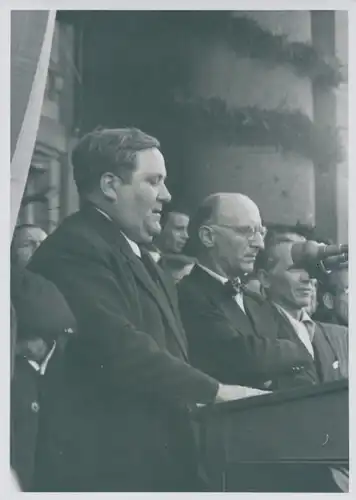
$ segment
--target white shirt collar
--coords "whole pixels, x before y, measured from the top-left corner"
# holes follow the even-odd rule
[[[128,238],[125,234],[121,231],[122,234],[125,238],[130,246],[132,250],[135,254],[137,257],[141,258],[141,251],[137,243]]]
[[[95,210],[96,210],[100,213],[106,218],[111,221],[112,221],[112,218],[105,212],[99,208],[98,207],[94,206]]]
[[[212,277],[217,280],[224,284],[229,281],[228,278],[222,276],[218,274],[206,267],[200,264],[198,264],[201,269],[202,269]],[[240,292],[236,292],[236,294],[234,298],[235,301],[244,313],[245,313],[245,309],[243,301],[243,295],[241,291]]]
[[[310,316],[307,311],[303,308],[301,312],[300,318],[299,321],[303,322],[307,322],[314,323],[313,319]]]
[[[124,236],[131,248],[135,255],[141,258],[141,251],[139,247],[136,242],[135,242],[130,239],[121,231],[122,235]],[[99,208],[95,206],[94,208],[99,212],[105,217],[109,220],[112,221],[112,218],[105,212]]]
[[[157,250],[158,251],[152,250],[149,251],[149,252],[151,256],[156,263],[161,259],[161,253]]]
[[[276,307],[287,319],[292,326],[294,330],[299,338],[303,343],[313,358],[314,358],[314,350],[312,342],[315,332],[315,323],[304,309],[302,309],[299,320],[295,318],[281,306],[275,303],[274,303]]]
[[[299,321],[299,322],[308,323],[306,322],[314,323],[314,322],[310,317],[306,310],[304,309],[301,310],[300,317],[297,319],[290,314],[284,307],[276,303],[274,303],[278,310],[282,311],[288,318],[292,320],[292,322]]]
[[[47,366],[53,354],[56,347],[56,343],[55,341],[51,349],[41,364],[39,364],[36,362],[32,360],[28,360],[28,362],[35,370],[40,372],[41,376],[45,373]]]
[[[198,264],[201,269],[202,269],[211,276],[219,281],[223,284],[224,284],[229,281],[228,278],[222,276],[218,274],[206,267],[200,264]]]

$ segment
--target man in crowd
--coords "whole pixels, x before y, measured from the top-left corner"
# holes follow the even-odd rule
[[[253,270],[257,254],[264,246],[265,229],[262,225],[260,214],[257,205],[245,195],[234,193],[216,193],[204,200],[190,224],[190,248],[198,262],[191,274],[183,279],[178,286],[180,311],[187,335],[191,360],[194,365],[226,383],[239,383],[272,389],[288,388],[300,384],[315,382],[315,375],[310,356],[289,334],[278,339],[273,316],[261,296],[247,290],[240,286],[243,281]]]
[[[162,226],[162,231],[154,240],[154,244],[150,251],[151,256],[158,262],[163,269],[172,276],[175,283],[177,283],[185,276],[189,274],[194,266],[195,262],[193,258],[183,253],[185,247],[188,240],[188,234],[189,216],[181,211],[171,210],[163,213],[161,222]]]
[[[313,284],[308,271],[294,265],[291,254],[292,243],[305,241],[304,237],[296,233],[280,233],[270,232],[265,243],[265,249],[259,256],[257,263],[261,283],[278,325],[278,336],[288,331],[300,345],[304,347],[314,361],[318,382],[325,382],[348,377],[348,329],[342,326],[314,322],[307,312],[313,295]]]
[[[46,389],[53,390],[52,380],[61,368],[61,357],[67,338],[75,329],[75,319],[64,299],[53,283],[30,271],[26,268],[35,251],[46,237],[46,233],[39,227],[32,225],[18,226],[15,230],[11,248],[11,294],[12,318],[16,320],[16,335],[12,339],[12,362],[11,401],[11,463],[23,491],[32,491],[34,478],[35,459],[40,422],[40,411],[42,395]],[[15,332],[14,324],[11,332]]]
[[[295,265],[292,259],[291,249],[294,242],[305,241],[304,237],[296,233],[286,233],[270,232],[265,243],[265,249],[260,255],[258,260],[259,276],[268,302],[275,317],[279,337],[287,335],[296,340],[313,361],[318,383],[326,382],[348,378],[348,329],[342,326],[314,322],[305,310],[309,307],[313,291],[312,284],[308,271]],[[330,478],[322,467],[314,473],[307,476],[308,484],[306,491],[348,491],[348,470],[344,468],[332,468]]]
[[[37,489],[41,491],[193,491],[200,488],[197,477],[193,434],[190,427],[189,409],[193,404],[228,400],[261,393],[257,390],[220,384],[217,380],[191,366],[188,361],[185,333],[180,321],[175,290],[160,268],[139,245],[149,245],[161,230],[160,219],[163,204],[170,201],[170,195],[165,185],[166,169],[158,140],[137,129],[102,129],[88,134],[80,140],[72,155],[75,182],[81,199],[81,210],[65,220],[37,251],[31,263],[31,268],[54,282],[65,296],[77,319],[79,335],[68,344],[65,357],[65,374],[61,388],[43,409],[45,425],[38,448]]]
[[[334,270],[330,274],[326,275],[324,280],[319,285],[319,308],[316,317],[322,321],[339,325],[348,326],[348,298],[349,284],[348,267],[343,267],[338,270]]]
[[[16,313],[17,326],[13,375],[11,383],[11,465],[16,472],[23,491],[33,491],[34,485],[35,460],[42,415],[41,405],[46,390],[55,393],[55,387],[52,380],[58,377],[62,368],[62,356],[66,341],[74,332],[76,327],[73,315],[63,297],[54,284],[40,276],[25,270],[21,275],[16,278],[12,275],[11,288],[11,301]]]
[[[162,231],[155,240],[157,246],[163,254],[172,253],[178,254],[182,252],[188,240],[188,233],[189,217],[187,214],[177,211],[170,210],[164,213],[162,217]]]

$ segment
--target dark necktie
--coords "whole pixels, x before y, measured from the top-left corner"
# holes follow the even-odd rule
[[[145,268],[154,282],[159,284],[159,278],[158,273],[155,268],[156,264],[153,261],[153,260],[147,252],[141,250],[141,260]]]
[[[235,278],[234,280],[230,280],[228,281],[224,284],[224,288],[226,292],[228,295],[233,297],[239,294],[243,291],[243,288],[242,283],[240,278]]]
[[[315,331],[315,326],[314,322],[310,319],[309,318],[307,319],[302,319],[302,321],[301,321],[305,326],[308,332],[311,342],[313,342]]]

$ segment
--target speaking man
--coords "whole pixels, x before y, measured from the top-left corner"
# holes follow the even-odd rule
[[[194,491],[201,488],[197,478],[194,441],[190,426],[189,409],[193,404],[227,400],[259,393],[246,388],[225,386],[189,364],[185,334],[180,321],[174,287],[147,253],[139,245],[149,245],[161,230],[160,219],[163,205],[171,198],[165,185],[166,173],[165,163],[157,140],[137,129],[98,129],[83,137],[72,154],[75,180],[81,201],[81,210],[66,219],[37,251],[31,263],[31,268],[54,282],[63,293],[78,321],[78,337],[68,344],[65,358],[66,368],[63,379],[46,407],[45,430],[38,450],[37,475],[37,489],[41,491]]]

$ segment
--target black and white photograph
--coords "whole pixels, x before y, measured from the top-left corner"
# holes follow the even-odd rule
[[[9,45],[9,142],[4,148],[3,167],[9,165],[9,242],[3,252],[8,278],[2,280],[4,311],[10,319],[3,329],[10,348],[4,353],[9,390],[5,398],[6,476],[13,492],[70,493],[349,493],[349,349],[349,143],[349,39],[352,2],[317,3],[277,2],[260,2],[262,7],[230,10],[218,5],[187,9],[104,5],[106,0],[62,6],[35,7],[15,8],[8,1]]]

